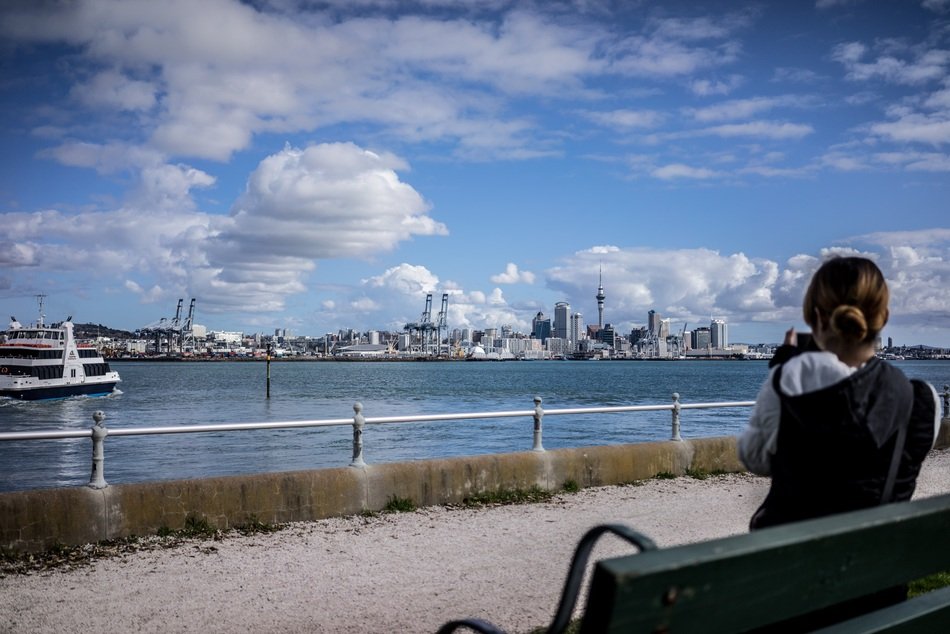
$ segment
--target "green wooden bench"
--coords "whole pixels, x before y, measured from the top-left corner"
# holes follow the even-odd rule
[[[599,525],[586,534],[577,547],[554,621],[546,632],[562,633],[571,621],[587,562],[595,542],[602,534],[613,533],[638,547],[639,553],[596,562],[579,630],[583,634],[599,632],[649,633],[778,631],[792,632],[813,630],[792,619],[813,618],[824,610],[840,610],[848,601],[865,601],[864,614],[852,616],[819,631],[840,634],[856,632],[950,632],[950,587],[890,605],[877,596],[909,582],[950,567],[950,494],[790,524],[721,539],[660,549],[648,538],[620,525]],[[480,632],[496,634],[503,631],[479,618],[447,622],[438,632],[444,634],[466,627]]]

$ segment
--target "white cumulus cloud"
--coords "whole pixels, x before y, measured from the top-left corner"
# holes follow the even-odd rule
[[[490,279],[493,283],[502,284],[514,284],[518,283],[533,284],[535,280],[535,274],[531,272],[519,270],[518,266],[514,263],[509,262],[506,266],[505,272],[491,276]]]

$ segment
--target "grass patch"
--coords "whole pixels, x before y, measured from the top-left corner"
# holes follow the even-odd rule
[[[652,478],[659,480],[665,480],[674,479],[678,476],[670,472],[662,471],[664,472],[659,472]]]
[[[270,534],[280,530],[284,527],[279,524],[273,524],[261,521],[256,515],[252,514],[247,519],[245,523],[235,526],[234,530],[244,536],[259,534]]]
[[[909,598],[930,592],[950,585],[950,571],[942,571],[911,582],[908,588],[908,594]]]
[[[481,507],[485,506],[533,503],[548,501],[553,498],[555,493],[542,489],[536,485],[528,489],[517,488],[513,489],[504,489],[476,494],[463,499],[462,505],[468,507]]]
[[[211,525],[205,517],[200,517],[196,515],[189,515],[185,517],[184,527],[179,531],[177,531],[177,536],[191,538],[199,537],[200,538],[220,538],[220,531]]]
[[[176,547],[190,540],[223,539],[230,534],[250,535],[276,532],[283,529],[284,525],[263,522],[251,514],[244,523],[227,530],[216,529],[203,517],[188,515],[182,529],[175,530],[163,525],[154,536],[141,537],[136,535],[75,546],[67,546],[57,542],[45,551],[34,553],[21,553],[0,549],[0,579],[8,574],[26,574],[54,569],[71,569],[88,565],[98,560],[120,557],[135,553]]]
[[[579,492],[580,488],[579,484],[573,479],[568,479],[563,483],[562,490],[568,493],[575,493]]]
[[[417,507],[413,500],[409,498],[400,498],[394,495],[389,500],[382,511],[390,513],[411,512],[415,511]]]

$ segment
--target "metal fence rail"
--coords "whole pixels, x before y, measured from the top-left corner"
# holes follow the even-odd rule
[[[0,432],[0,441],[25,441],[82,438],[93,438],[93,461],[89,487],[100,489],[108,486],[104,476],[104,441],[107,436],[131,436],[305,428],[351,425],[353,430],[352,457],[349,466],[360,467],[366,464],[363,458],[363,430],[366,425],[525,417],[533,417],[533,451],[543,452],[542,435],[543,418],[547,416],[658,411],[671,410],[671,440],[681,441],[680,426],[680,414],[682,409],[704,409],[752,407],[755,401],[741,401],[690,403],[680,403],[678,393],[672,393],[672,404],[589,407],[543,410],[541,397],[534,397],[534,408],[523,410],[370,417],[363,416],[363,405],[358,402],[353,405],[354,417],[346,418],[205,425],[192,425],[109,429],[104,426],[105,414],[99,410],[93,414],[94,424],[89,430],[43,430],[24,432]],[[943,386],[943,418],[950,418],[950,386]]]

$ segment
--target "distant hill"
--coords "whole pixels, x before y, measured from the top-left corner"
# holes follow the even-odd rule
[[[125,339],[134,338],[134,333],[127,331],[114,329],[98,324],[85,323],[87,324],[74,323],[74,333],[77,338],[86,339],[90,339],[98,337],[106,337],[114,339]]]

